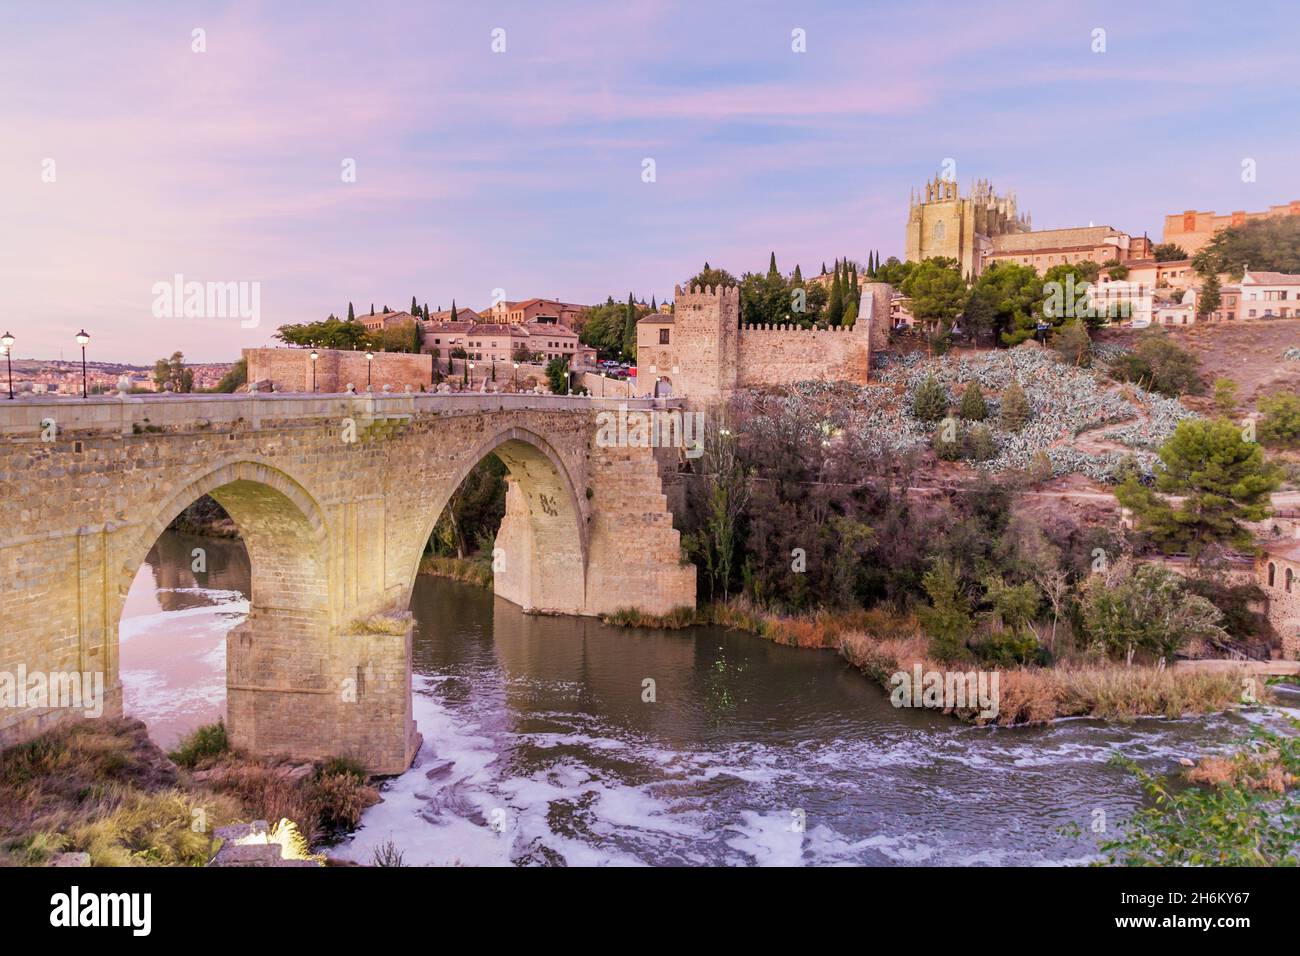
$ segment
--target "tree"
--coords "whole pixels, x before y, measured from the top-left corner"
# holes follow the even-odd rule
[[[567,357],[558,357],[549,361],[545,368],[545,372],[550,390],[557,395],[569,395],[569,366]]]
[[[954,320],[964,309],[968,296],[966,285],[954,260],[943,258],[926,259],[917,265],[903,282],[901,291],[911,299],[911,312],[915,319],[930,327],[945,331],[950,328]]]
[[[1213,398],[1215,406],[1223,417],[1231,419],[1236,415],[1238,406],[1238,385],[1235,381],[1225,378],[1217,378],[1213,384]]]
[[[1109,572],[1092,576],[1084,586],[1082,613],[1085,630],[1091,641],[1114,659],[1122,659],[1130,667],[1137,651],[1145,651],[1164,662],[1171,662],[1179,649],[1192,639],[1222,640],[1228,637],[1220,625],[1223,614],[1206,599],[1187,591],[1182,576],[1158,564],[1148,563],[1134,564],[1127,557],[1115,563]]]
[[[1221,286],[1217,275],[1212,274],[1204,279],[1199,297],[1196,302],[1198,319],[1204,319],[1218,310],[1221,304]]]
[[[701,271],[687,280],[682,287],[688,291],[695,286],[716,288],[720,286],[734,286],[738,284],[736,278],[729,272],[723,269],[716,269],[711,267],[707,261]]]
[[[946,388],[932,375],[928,375],[918,387],[913,399],[913,415],[918,419],[924,422],[931,423],[937,422],[947,414],[948,402]]]
[[[457,308],[455,299],[453,298],[449,315],[449,321],[454,322],[458,321],[457,316]]]
[[[922,580],[923,587],[931,602],[930,606],[918,608],[918,617],[929,639],[930,652],[941,662],[950,662],[966,656],[966,642],[974,629],[967,597],[962,589],[960,571],[956,562],[943,558],[936,558]]]
[[[1160,262],[1166,262],[1187,259],[1188,255],[1182,247],[1173,243],[1160,243],[1153,246],[1152,250],[1155,261]]]
[[[350,300],[348,307],[347,321],[351,322],[355,321],[355,316],[354,311],[353,304]]]
[[[1258,405],[1262,416],[1258,429],[1259,440],[1270,447],[1287,448],[1300,447],[1300,396],[1289,392],[1281,392],[1260,398]]]
[[[778,279],[782,278],[777,266],[774,251],[772,251],[770,255],[770,259],[767,277],[770,279]]]
[[[1076,319],[1065,324],[1055,331],[1050,340],[1050,345],[1060,356],[1063,361],[1081,368],[1091,367],[1092,361],[1092,341],[1082,321]]]
[[[988,266],[976,281],[973,292],[986,300],[993,316],[992,325],[1003,345],[1014,346],[1035,336],[1040,306],[1043,299],[1043,284],[1033,267],[999,260]],[[1063,318],[1053,318],[1054,324],[1060,324]]]
[[[1110,375],[1117,380],[1137,383],[1152,391],[1171,397],[1177,397],[1182,394],[1202,394],[1206,388],[1199,375],[1199,360],[1191,353],[1178,347],[1161,329],[1151,329],[1143,335],[1134,351],[1123,354],[1110,363]]]
[[[1203,276],[1227,274],[1234,279],[1240,279],[1245,269],[1291,273],[1300,272],[1300,217],[1284,216],[1273,218],[1252,220],[1240,225],[1221,230],[1192,258],[1192,266]]]
[[[826,311],[826,320],[829,327],[837,327],[841,325],[844,313],[844,297],[843,286],[841,282],[840,267],[837,259],[831,286],[829,299]]]
[[[1008,431],[1017,432],[1027,423],[1031,415],[1031,408],[1027,397],[1017,380],[1013,379],[1002,395],[1000,416],[1002,427]]]
[[[988,411],[984,397],[978,381],[972,378],[964,391],[959,408],[960,417],[965,420],[972,421],[982,421],[987,417]]]
[[[1243,522],[1258,522],[1268,517],[1271,492],[1281,484],[1275,467],[1266,463],[1261,445],[1245,439],[1237,426],[1225,420],[1190,419],[1182,421],[1158,453],[1163,466],[1156,476],[1156,491],[1143,485],[1131,474],[1115,493],[1120,504],[1132,512],[1136,527],[1149,535],[1156,546],[1167,552],[1186,551],[1194,567],[1207,547],[1214,544],[1234,544],[1249,549],[1253,538]],[[1182,496],[1177,508],[1163,495]]]
[[[347,350],[360,350],[378,345],[359,321],[348,322],[331,315],[325,321],[310,323],[288,324],[279,327],[273,338],[290,345]]]
[[[725,411],[714,416],[716,426],[705,430],[702,453],[698,459],[704,487],[704,519],[698,530],[690,533],[684,542],[687,551],[697,558],[712,598],[725,600],[729,597],[738,549],[739,524],[751,494],[750,473],[741,460],[734,428],[729,428]]]
[[[233,393],[247,383],[247,359],[241,358],[223,375],[214,390],[218,393]]]
[[[170,358],[161,358],[155,362],[153,377],[159,391],[166,389],[176,393],[188,393],[193,391],[193,370],[185,367],[183,354],[178,351],[172,354]]]

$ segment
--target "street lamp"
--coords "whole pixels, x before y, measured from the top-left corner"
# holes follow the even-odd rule
[[[371,386],[372,376],[372,365],[374,357],[373,351],[366,351],[367,369],[367,384],[368,390]]]
[[[600,374],[602,384],[601,387],[601,397],[603,398],[605,395],[605,388],[606,372],[602,371]]]
[[[513,371],[513,382],[515,390],[517,391],[518,383],[518,369],[520,364],[517,360],[513,364],[514,373]]]
[[[316,363],[319,357],[317,350],[313,348],[309,354],[312,372],[312,392],[315,393],[317,389],[316,374]]]
[[[471,361],[467,361],[467,384],[469,388],[473,388],[474,376],[474,371],[476,364]]]
[[[83,329],[77,333],[76,338],[77,343],[81,346],[83,373],[83,400],[88,397],[86,362],[86,346],[89,341],[89,335]]]
[[[9,388],[9,399],[13,400],[15,396],[14,394],[12,374],[12,350],[15,340],[11,333],[5,332],[2,338],[0,336],[0,346],[2,346],[7,359]]]

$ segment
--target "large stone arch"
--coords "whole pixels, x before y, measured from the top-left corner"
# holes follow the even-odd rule
[[[450,499],[471,471],[490,454],[497,454],[508,470],[506,512],[497,535],[498,567],[494,575],[494,592],[529,611],[582,613],[586,604],[586,577],[589,549],[587,504],[563,459],[548,440],[528,427],[510,426],[493,433],[474,448],[435,497],[431,511],[421,525],[420,554]],[[407,593],[413,588],[419,561],[419,554],[408,578]]]
[[[289,751],[293,746],[292,733],[311,740],[311,727],[332,716],[330,708],[337,693],[337,652],[331,637],[336,609],[331,602],[328,530],[322,508],[298,481],[266,462],[241,456],[206,468],[164,495],[125,546],[120,568],[119,591],[112,613],[112,645],[117,645],[122,603],[149,549],[177,515],[205,493],[215,499],[234,520],[249,557],[251,572],[250,608],[248,618],[226,636],[227,724],[233,744],[255,751]]]
[[[111,619],[116,630],[122,602],[150,548],[182,510],[206,494],[212,496],[234,519],[253,564],[253,603],[269,606],[325,609],[329,606],[326,552],[327,528],[322,508],[302,485],[283,471],[264,462],[243,456],[203,468],[197,475],[174,490],[141,522],[138,532],[124,545],[118,583],[118,604]],[[263,574],[259,578],[259,558]]]

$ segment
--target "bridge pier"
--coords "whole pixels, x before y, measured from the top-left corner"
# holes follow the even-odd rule
[[[420,744],[412,714],[411,687],[411,646],[413,622],[409,614],[379,615],[355,628],[365,633],[344,633],[331,629],[322,621],[255,612],[227,636],[227,722],[232,746],[254,753],[287,755],[300,759],[321,759],[337,756],[353,757],[376,774],[397,774],[408,768]]]

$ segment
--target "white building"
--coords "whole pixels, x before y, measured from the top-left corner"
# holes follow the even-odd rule
[[[1240,299],[1238,313],[1239,319],[1280,318],[1291,318],[1300,317],[1300,276],[1275,272],[1254,272],[1246,270],[1240,283]]]

